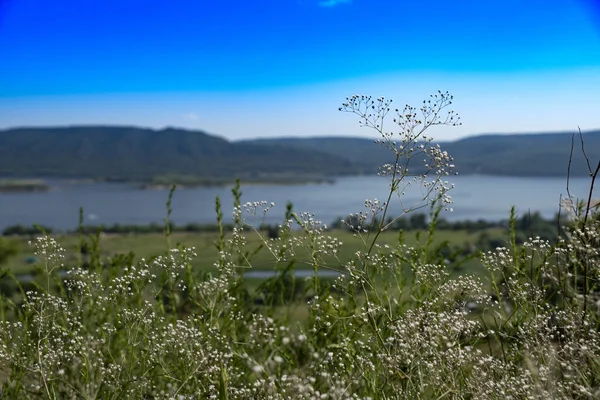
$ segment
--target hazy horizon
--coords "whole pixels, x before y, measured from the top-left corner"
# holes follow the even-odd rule
[[[258,3],[229,0],[211,2],[182,0],[175,5],[156,1],[125,0],[96,3],[41,3],[34,0],[0,1],[0,130],[19,126],[126,125],[159,129],[170,126],[203,131],[232,140],[266,137],[348,136],[353,137],[376,137],[375,133],[358,127],[356,116],[339,113],[338,108],[347,96],[362,94],[395,99],[397,105],[418,104],[439,89],[455,95],[454,109],[460,114],[463,126],[438,128],[431,132],[437,140],[444,141],[481,134],[559,132],[599,130],[597,89],[600,85],[600,3],[590,0],[549,1],[459,2],[431,1],[412,8],[400,2],[381,0],[271,0]]]

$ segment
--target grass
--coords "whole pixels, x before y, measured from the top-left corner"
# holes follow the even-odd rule
[[[487,272],[495,283],[505,282],[505,291],[482,285],[477,275],[434,264],[440,253],[437,244],[446,241],[457,245],[477,240],[477,233],[444,231],[435,232],[436,239],[428,245],[425,231],[399,237],[396,232],[382,233],[378,239],[382,256],[402,254],[400,258],[365,259],[367,245],[348,231],[322,231],[314,227],[280,239],[288,243],[303,241],[303,251],[296,254],[298,260],[314,258],[318,242],[331,234],[344,241],[337,258],[355,262],[347,278],[335,282],[309,279],[303,292],[312,299],[287,297],[289,288],[282,276],[262,282],[247,282],[236,276],[236,258],[265,241],[250,231],[235,231],[221,240],[218,235],[173,233],[170,242],[197,246],[198,260],[181,245],[178,252],[168,252],[164,234],[110,235],[101,238],[100,254],[104,257],[131,251],[138,252],[137,259],[163,253],[155,264],[132,263],[105,265],[102,270],[74,268],[71,280],[54,290],[53,279],[61,263],[76,265],[77,236],[58,238],[70,248],[65,251],[51,238],[39,237],[34,248],[43,272],[17,308],[2,296],[2,332],[0,336],[0,394],[10,398],[172,398],[182,393],[188,398],[269,398],[274,390],[282,399],[343,398],[346,392],[372,398],[552,398],[594,398],[600,391],[595,382],[600,376],[600,333],[582,324],[578,298],[567,290],[561,306],[548,297],[548,275],[562,276],[566,289],[570,279],[560,272],[584,245],[573,238],[570,254],[536,239],[519,247],[506,241],[508,248],[488,254],[473,272]],[[216,261],[219,266],[212,278],[203,277],[196,264]],[[586,325],[600,327],[600,315],[590,310]],[[253,261],[259,266],[270,258],[268,251]],[[251,294],[263,293],[264,303],[255,305]],[[500,306],[490,295],[510,301],[508,308]],[[481,309],[467,312],[466,303],[475,301]],[[225,245],[221,258],[216,256],[216,244]],[[330,250],[318,260],[336,259]],[[279,293],[290,300],[273,303]],[[581,261],[596,263],[598,257]]]
[[[109,234],[101,235],[99,244],[101,258],[107,258],[121,254],[125,255],[133,251],[136,262],[143,258],[147,259],[159,253],[166,251],[168,246],[164,234],[154,233],[146,234]],[[216,272],[214,265],[218,258],[218,252],[215,245],[218,239],[218,233],[206,232],[196,233],[175,232],[170,235],[173,243],[180,243],[187,247],[195,247],[198,255],[191,265],[200,270],[210,272]],[[16,275],[31,273],[36,267],[27,261],[34,258],[33,250],[28,244],[29,238],[20,237],[12,239],[17,244],[19,251],[16,255],[8,259],[4,267]],[[482,232],[471,232],[464,230],[441,230],[436,232],[434,245],[447,241],[450,246],[465,247],[466,243],[475,245]],[[327,233],[338,238],[343,244],[340,249],[339,259],[343,262],[349,261],[355,253],[363,247],[362,241],[351,232],[344,230],[335,230]],[[78,250],[79,240],[78,235],[55,236],[70,255],[69,263],[75,261]],[[268,270],[274,267],[272,257],[266,250],[261,250],[255,257],[251,267],[255,269]],[[404,234],[404,242],[411,246],[425,243],[427,231],[413,231]],[[398,232],[388,231],[381,234],[378,240],[380,244],[393,246],[398,243]],[[462,272],[481,272],[481,265],[476,259],[468,262]],[[507,236],[502,229],[494,228],[485,231],[492,237],[502,238]],[[260,245],[261,241],[256,235],[249,235],[249,243],[256,247]],[[341,265],[339,261],[329,257],[328,266],[338,269]],[[298,255],[298,260],[305,260],[309,259],[308,255],[305,250]],[[297,268],[312,268],[299,262]]]
[[[78,258],[79,238],[63,237],[67,250],[53,238],[41,235],[32,242],[40,273],[36,282],[21,290],[19,304],[0,294],[0,398],[29,399],[302,399],[600,399],[600,308],[595,304],[600,295],[600,213],[574,213],[556,244],[536,237],[521,244],[516,241],[514,208],[505,246],[480,254],[480,267],[457,270],[442,242],[460,245],[479,241],[474,233],[435,231],[436,214],[449,204],[445,171],[452,168],[451,159],[421,133],[434,124],[455,124],[452,112],[444,120],[439,113],[451,104],[451,97],[441,92],[420,109],[397,110],[403,145],[400,149],[381,129],[381,120],[391,109],[388,100],[354,96],[341,108],[357,113],[366,125],[379,130],[386,145],[397,154],[396,165],[385,167],[391,180],[390,197],[409,176],[400,161],[427,156],[433,176],[421,176],[423,187],[432,189],[434,197],[425,197],[434,215],[429,231],[417,237],[383,231],[376,221],[385,221],[388,204],[377,201],[366,202],[367,212],[355,214],[356,230],[371,226],[371,234],[363,233],[357,238],[345,231],[329,231],[310,214],[288,211],[275,241],[258,234],[244,218],[268,207],[268,202],[241,203],[238,185],[234,190],[234,228],[230,234],[169,234],[167,221],[166,238],[158,235],[107,236],[82,259]],[[293,279],[293,266],[318,270],[335,262],[345,273],[331,282],[315,276],[301,282]],[[239,267],[248,262],[258,268],[274,267],[278,276],[247,286]],[[57,274],[64,263],[71,267],[67,280]],[[137,250],[135,259],[109,255]],[[223,211],[217,198],[216,211],[221,230]],[[205,275],[206,265],[215,262],[216,273]],[[260,244],[271,251],[254,252]],[[487,274],[487,285],[476,272]]]

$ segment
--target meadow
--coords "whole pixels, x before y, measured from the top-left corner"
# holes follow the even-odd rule
[[[135,262],[163,253],[169,249],[164,233],[131,233],[129,234],[100,234],[98,242],[98,254],[104,261],[119,255],[127,255],[133,253]],[[217,242],[220,236],[212,232],[173,232],[171,236],[171,242],[188,247],[194,247],[199,255],[190,262],[196,271],[217,272],[215,264],[218,260]],[[36,271],[34,250],[29,244],[31,236],[20,236],[10,240],[19,251],[5,262],[4,267],[15,275],[30,274]],[[338,259],[332,258],[327,261],[327,266],[337,269],[342,268],[363,245],[362,240],[349,230],[338,229],[329,231],[330,235],[336,237],[343,243],[340,247]],[[475,246],[484,231],[454,230],[437,230],[433,244],[437,246],[443,245],[449,248],[463,248],[469,245]],[[52,235],[67,251],[67,265],[77,261],[79,251],[80,239],[76,234]],[[240,266],[253,269],[270,270],[274,268],[272,255],[261,248],[253,259],[252,265]],[[413,246],[426,243],[428,231],[420,230],[402,233],[404,243]],[[393,246],[399,242],[399,231],[387,231],[379,237],[380,244]],[[310,268],[310,255],[308,249],[299,249],[297,256],[297,269]],[[507,237],[508,229],[493,228],[485,230],[485,235],[502,240]],[[262,243],[261,237],[247,237],[248,246],[258,248]],[[226,241],[232,234],[226,234]]]
[[[340,110],[356,114],[363,124],[381,133],[380,143],[395,156],[395,163],[382,166],[381,172],[390,182],[389,198],[366,200],[359,212],[345,219],[346,229],[329,230],[315,215],[288,210],[274,233],[250,224],[249,219],[269,213],[273,205],[267,201],[247,202],[234,187],[231,231],[223,224],[229,208],[216,199],[217,232],[201,234],[171,232],[171,194],[167,202],[164,234],[39,236],[30,239],[37,279],[25,286],[14,275],[31,267],[15,264],[4,271],[2,281],[13,281],[17,287],[13,297],[0,296],[0,398],[95,399],[519,399],[591,399],[600,397],[600,268],[600,216],[589,200],[565,199],[562,211],[566,219],[553,241],[535,236],[519,240],[514,209],[510,213],[508,231],[490,230],[487,236],[504,235],[503,245],[459,255],[453,246],[480,243],[477,233],[438,229],[440,211],[451,209],[453,158],[424,134],[430,126],[459,124],[450,94],[439,92],[418,108],[393,109],[389,100],[359,96],[349,97]],[[401,215],[388,215],[389,203],[396,193],[401,195],[406,185],[420,185],[426,193],[418,204],[404,205]],[[405,234],[393,228],[402,216],[424,209],[431,213],[429,229]],[[275,277],[246,285],[242,270],[268,268],[276,271]],[[390,112],[399,134],[383,130],[383,121]],[[317,272],[334,269],[341,274],[337,279],[321,279]],[[412,176],[409,166],[423,161],[426,172]],[[295,270],[308,269],[315,274],[307,279],[296,279]],[[590,197],[600,166],[591,170]]]

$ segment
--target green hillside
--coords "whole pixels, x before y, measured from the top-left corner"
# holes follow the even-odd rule
[[[541,133],[535,134],[482,135],[439,144],[455,158],[456,171],[461,174],[479,174],[517,176],[566,176],[571,145],[572,133]],[[372,139],[336,137],[278,138],[242,141],[247,144],[255,144],[287,146],[324,152],[332,156],[344,158],[351,162],[360,170],[367,173],[375,172],[380,165],[393,161],[390,151],[383,146],[374,144]],[[583,133],[586,152],[592,164],[597,163],[600,158],[600,130]],[[576,135],[571,170],[573,176],[581,176],[589,174],[582,152],[579,135]]]
[[[542,134],[486,135],[468,138],[443,145],[454,156],[458,172],[465,174],[473,173],[516,176],[566,176],[571,149],[572,133],[546,133]],[[600,159],[600,131],[592,131],[583,134],[586,153],[593,167]],[[571,172],[573,176],[583,176],[588,174],[588,170],[581,148],[580,137],[576,134],[574,145]]]
[[[81,126],[61,128],[21,128],[0,131],[0,176],[15,177],[63,177],[149,181],[165,175],[219,181],[239,177],[246,180],[300,179],[352,173],[352,163],[345,159],[305,149],[268,145],[229,142],[225,139],[202,132],[168,128],[163,130],[156,130],[128,127]]]
[[[342,137],[313,137],[309,138],[279,138],[248,140],[237,142],[248,144],[275,145],[306,149],[323,152],[331,156],[341,157],[351,162],[356,170],[361,173],[370,174],[377,172],[377,168],[383,164],[393,162],[393,155],[390,150],[381,145],[375,144],[373,139]]]
[[[167,184],[174,181],[181,183],[218,183],[229,182],[238,177],[245,181],[297,182],[341,175],[376,173],[379,166],[393,161],[391,152],[383,146],[375,144],[372,139],[335,137],[307,138],[283,138],[230,141],[204,132],[170,128],[159,130],[130,127],[108,126],[75,126],[54,128],[21,128],[0,130],[0,177],[55,177],[139,181]],[[568,133],[546,133],[540,134],[489,135],[476,136],[440,144],[454,157],[457,173],[519,176],[566,176],[572,135]],[[600,160],[600,130],[583,134],[586,150],[592,164]],[[572,176],[582,176],[588,174],[577,135],[572,168]]]

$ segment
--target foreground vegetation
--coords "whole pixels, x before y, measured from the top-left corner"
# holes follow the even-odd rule
[[[109,262],[113,256],[134,253],[134,263],[169,250],[164,234],[165,225],[153,224],[139,225],[81,226],[77,231],[53,232],[49,227],[15,225],[5,228],[2,233],[4,239],[0,238],[0,262],[21,281],[24,274],[38,276],[40,271],[36,268],[34,249],[27,244],[41,233],[53,235],[67,251],[67,266],[77,262],[77,254],[82,250],[85,258],[89,257],[87,245],[80,249],[80,234],[97,236],[97,252],[102,262]],[[467,272],[480,275],[484,270],[477,256],[480,251],[492,250],[505,245],[510,229],[510,221],[460,221],[450,222],[438,216],[432,244],[440,255],[446,258],[451,273]],[[171,240],[184,246],[196,248],[198,255],[191,263],[195,271],[216,272],[214,265],[218,258],[218,252],[215,244],[218,240],[220,228],[225,232],[225,237],[229,238],[234,227],[230,224],[219,225],[190,223],[185,225],[170,224]],[[395,219],[389,217],[390,227],[378,237],[379,245],[395,246],[400,240],[411,246],[420,246],[427,242],[430,223],[425,213],[413,213],[409,216]],[[357,216],[345,219],[341,218],[328,226],[327,234],[335,237],[343,243],[340,247],[338,257],[328,259],[328,267],[340,270],[363,247],[363,243],[350,226],[359,222]],[[528,238],[537,236],[554,243],[559,235],[558,215],[553,219],[546,220],[538,213],[524,215],[514,221],[515,239],[518,244],[524,243]],[[271,270],[273,266],[272,255],[263,248],[254,255],[253,270]],[[259,229],[262,236],[275,239],[279,238],[280,228],[275,225],[261,225]],[[300,262],[310,257],[308,250],[300,248],[295,269],[306,269],[311,267]],[[15,283],[0,282],[0,289],[13,293],[16,289]],[[259,247],[263,240],[258,236],[248,236],[249,245]],[[302,236],[302,231],[293,231],[291,235]]]
[[[514,214],[510,219],[512,231],[504,246],[479,254],[487,279],[467,273],[451,273],[453,262],[436,242],[438,215],[451,207],[450,184],[444,180],[453,169],[452,158],[423,134],[432,125],[457,124],[455,113],[443,114],[452,97],[441,92],[417,110],[411,107],[396,111],[397,138],[383,130],[384,117],[392,111],[389,100],[354,96],[342,107],[382,134],[381,144],[395,154],[395,162],[381,169],[390,179],[390,194],[386,200],[366,200],[364,210],[347,218],[348,233],[362,248],[352,254],[342,254],[343,242],[310,213],[288,210],[275,236],[248,223],[245,216],[267,214],[272,206],[266,201],[242,203],[239,187],[234,188],[233,228],[230,233],[220,228],[216,241],[217,257],[212,274],[192,266],[199,250],[178,242],[169,225],[170,200],[165,225],[166,252],[136,261],[133,254],[119,254],[107,260],[100,257],[99,236],[81,235],[73,259],[52,237],[40,236],[31,241],[44,278],[31,288],[21,289],[21,305],[2,295],[2,328],[0,332],[0,397],[13,398],[262,399],[447,398],[464,399],[597,398],[600,394],[600,326],[598,282],[600,259],[600,217],[590,204],[564,201],[571,218],[554,242],[535,237],[517,243]],[[421,241],[409,241],[402,235],[386,236],[386,232],[403,216],[388,216],[388,203],[408,185],[419,184],[426,190],[421,204],[405,205],[405,214],[425,206],[431,210],[431,222]],[[245,271],[263,263],[257,256],[266,253],[278,275],[251,289],[243,284]],[[293,274],[300,264],[317,272],[334,267],[341,276],[331,283],[316,275],[303,282]],[[408,166],[425,158],[426,174],[409,176]],[[223,229],[223,208],[218,198],[215,204],[219,225]],[[263,302],[249,301],[259,291]],[[69,271],[66,279],[57,272],[63,268]],[[599,169],[592,171],[592,184]]]
[[[123,234],[103,234],[99,236],[97,252],[102,262],[109,262],[114,256],[133,254],[135,262],[163,253],[169,249],[163,233]],[[506,236],[505,229],[491,229],[481,232],[437,230],[432,244],[453,261],[452,268],[458,268],[459,260],[475,254],[478,245],[484,246],[496,243],[503,243]],[[194,247],[199,255],[190,262],[195,271],[216,272],[215,263],[219,258],[219,253],[215,244],[219,239],[219,234],[211,232],[197,233],[175,232],[170,235],[172,243],[178,243],[187,247]],[[11,246],[5,245],[6,249],[10,248],[14,249],[3,265],[16,276],[33,273],[40,274],[34,249],[28,245],[32,237],[10,238]],[[337,258],[328,258],[328,267],[341,269],[345,263],[353,258],[355,253],[363,248],[360,238],[350,232],[343,230],[331,230],[326,233],[342,241]],[[80,240],[77,235],[53,235],[66,251],[65,267],[78,262]],[[263,246],[253,257],[253,270],[273,270],[273,255]],[[424,244],[428,238],[428,231],[404,232],[402,241],[408,245],[414,246]],[[399,242],[399,231],[387,231],[379,237],[379,244],[393,246]],[[311,265],[306,265],[301,262],[310,257],[309,249],[299,248],[297,256],[296,269],[312,269]],[[246,235],[247,244],[256,248],[261,247],[262,239],[257,235]],[[85,244],[83,259],[89,259],[91,250]],[[303,234],[299,232],[293,232],[290,234],[300,239]],[[268,238],[270,231],[261,231],[261,235]],[[232,238],[231,233],[226,233],[225,240]]]

